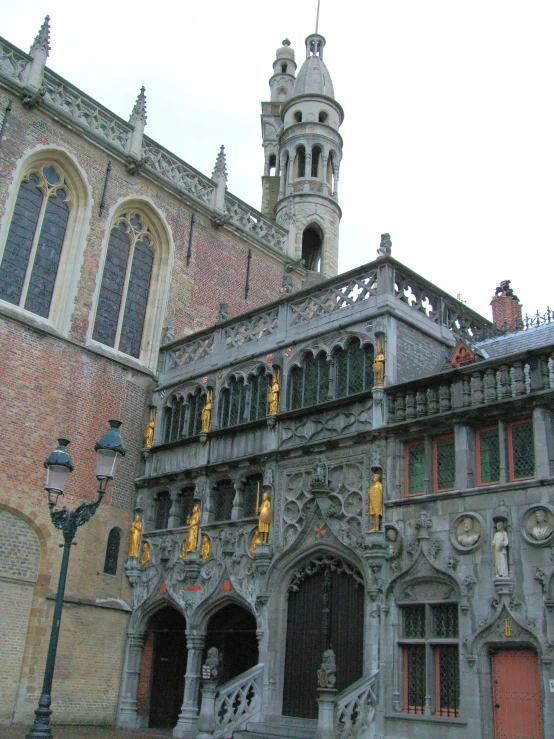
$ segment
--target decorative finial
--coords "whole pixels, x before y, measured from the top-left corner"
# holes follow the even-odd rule
[[[145,88],[146,87],[142,86],[138,95],[131,114],[129,121],[130,123],[135,124],[138,122],[145,124],[147,119],[146,112],[146,103]]]
[[[286,46],[287,47],[291,45],[291,41],[287,38],[285,38],[282,42],[282,46]]]
[[[219,179],[224,179],[225,183],[227,181],[226,158],[224,145],[221,145],[220,150],[217,157],[214,169],[212,175],[212,179],[216,180]]]
[[[39,51],[45,52],[47,57],[49,55],[50,47],[50,16],[47,15],[30,49],[30,55],[33,56]]]

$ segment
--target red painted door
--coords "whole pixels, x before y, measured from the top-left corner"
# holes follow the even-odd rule
[[[543,739],[542,706],[537,654],[531,649],[500,649],[491,657],[493,697],[494,733],[495,739]]]

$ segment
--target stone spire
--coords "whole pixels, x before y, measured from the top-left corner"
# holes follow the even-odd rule
[[[225,149],[224,145],[221,145],[220,150],[217,157],[214,169],[212,175],[212,180],[219,181],[223,180],[226,184],[228,178],[227,174]]]
[[[46,58],[49,54],[50,48],[50,16],[47,15],[44,20],[36,37],[30,49],[30,54],[33,58],[38,52],[42,52]]]
[[[145,88],[146,87],[142,86],[138,95],[131,114],[129,121],[134,126],[138,123],[145,125],[147,120],[146,111],[146,103]]]

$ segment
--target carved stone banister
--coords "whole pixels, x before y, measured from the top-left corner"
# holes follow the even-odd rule
[[[214,739],[231,737],[233,732],[245,727],[247,722],[255,721],[259,716],[261,711],[264,664],[259,664],[234,678],[218,689],[215,701],[215,728],[210,736]]]
[[[377,701],[376,692],[376,682],[380,671],[376,670],[369,675],[363,677],[343,690],[336,696],[335,705],[335,731],[337,739],[355,739],[365,735],[374,719]]]

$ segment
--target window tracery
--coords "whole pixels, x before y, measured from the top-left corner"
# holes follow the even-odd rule
[[[145,215],[131,210],[117,217],[111,230],[97,308],[93,334],[94,340],[137,358],[139,357],[152,275],[156,243]]]
[[[363,348],[358,340],[349,342],[346,349],[340,348],[334,352],[335,384],[335,397],[340,398],[368,390],[373,387],[374,379],[372,366],[374,355],[373,345],[366,344]]]
[[[72,202],[72,193],[61,168],[50,163],[46,163],[41,166],[32,166],[23,178],[18,193],[0,267],[0,298],[45,318],[49,317],[64,242],[67,230]]]

